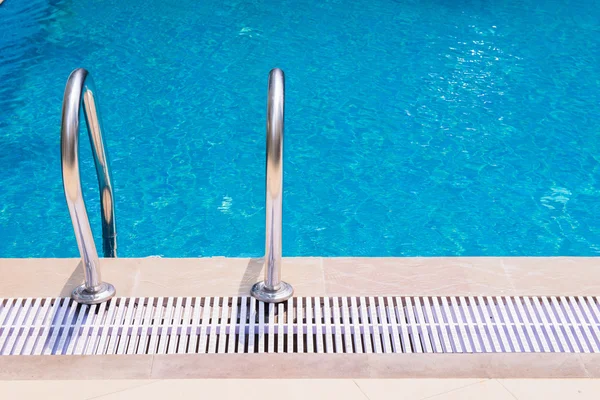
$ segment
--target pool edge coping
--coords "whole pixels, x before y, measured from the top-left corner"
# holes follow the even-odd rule
[[[559,296],[600,296],[600,257],[448,257],[420,258],[299,257],[283,259],[283,279],[293,285],[296,296]],[[254,283],[261,280],[263,275],[262,258],[164,258],[135,258],[101,259],[101,278],[115,286],[119,297],[247,296]],[[29,297],[67,297],[84,278],[79,259],[0,259],[0,297],[7,298]]]
[[[590,378],[600,378],[600,354],[551,353],[488,353],[482,354],[223,354],[124,355],[76,356],[0,356],[0,379],[61,379],[74,380],[86,379],[265,378]],[[381,258],[336,258],[303,257],[284,259],[283,278],[295,286],[297,296],[477,296],[516,296],[520,295],[591,296],[600,294],[600,258],[586,257],[513,257]],[[133,297],[184,296],[229,296],[248,295],[251,285],[262,277],[262,260],[249,258],[223,258],[173,259],[152,257],[137,259],[102,259],[101,264],[103,278],[116,285],[119,296]],[[68,296],[71,290],[82,281],[82,273],[78,259],[0,259],[0,297],[45,297]]]
[[[480,354],[255,354],[197,354],[141,355],[63,356],[0,356],[0,380],[18,380],[153,379],[223,379],[227,378],[314,379],[322,378],[341,379],[438,378],[600,378],[600,354],[534,353],[484,353]]]

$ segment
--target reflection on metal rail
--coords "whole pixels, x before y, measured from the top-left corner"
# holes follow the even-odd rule
[[[104,257],[116,257],[116,233],[113,194],[107,155],[103,141],[95,88],[87,70],[81,68],[72,72],[68,79],[63,100],[61,131],[61,155],[64,190],[85,274],[85,283],[77,287],[72,294],[73,300],[85,304],[96,304],[107,300],[114,296],[115,288],[110,284],[101,281],[98,256],[83,197],[79,169],[79,130],[81,110],[84,113],[99,185],[101,208]]]
[[[285,82],[283,70],[275,69],[270,71],[268,86],[267,120],[266,171],[266,239],[265,262],[265,279],[253,286],[251,294],[259,300],[272,303],[283,302],[293,295],[293,288],[281,279],[282,239],[283,147]]]

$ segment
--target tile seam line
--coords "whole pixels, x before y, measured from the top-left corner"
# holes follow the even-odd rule
[[[439,393],[432,395],[420,398],[418,399],[421,400],[425,400],[434,398],[440,396],[466,388],[475,385],[479,384],[483,382],[491,380],[492,379],[480,379],[476,382],[473,382],[463,386],[451,389],[450,390]]]
[[[100,395],[91,397],[86,397],[85,400],[92,400],[105,398],[106,396],[110,396],[119,393],[125,392],[129,390],[135,389],[153,384],[158,382],[161,380],[156,380],[154,381],[141,383],[141,384],[119,390],[114,391]]]
[[[367,400],[370,400],[370,397],[365,393],[356,380],[357,379],[352,379],[352,381],[354,384],[362,394]]]
[[[506,391],[516,400],[519,400],[518,397],[503,384],[500,379],[495,379],[504,389]]]

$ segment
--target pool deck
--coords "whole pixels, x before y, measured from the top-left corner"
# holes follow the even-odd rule
[[[600,257],[514,257],[390,258],[332,258],[309,257],[305,258],[283,258],[282,278],[294,286],[296,296],[433,296],[484,295],[488,296],[547,295],[600,295]],[[101,259],[102,279],[116,286],[118,296],[230,296],[249,295],[251,286],[263,278],[262,259],[212,257],[214,258],[176,259],[150,257],[136,258]],[[0,297],[36,297],[69,296],[71,292],[84,278],[79,259],[0,259]]]
[[[228,354],[61,356],[0,356],[0,380],[115,380],[144,380],[218,378],[334,378],[338,379],[441,378],[480,384],[480,379],[543,378],[600,378],[600,354],[537,353],[487,354]],[[568,296],[573,295],[596,296],[600,294],[600,258],[509,258],[284,258],[283,278],[294,286],[297,296],[469,296],[474,295],[497,296],[540,295]],[[102,278],[116,286],[118,296],[144,297],[149,296],[231,296],[248,295],[252,284],[262,279],[262,259],[234,258],[168,259],[151,257],[140,259],[102,259],[101,264]],[[68,296],[73,288],[82,281],[82,271],[78,259],[0,259],[0,297],[45,297]]]
[[[269,380],[265,379],[249,380],[228,380],[188,379],[186,380],[132,380],[30,381],[0,381],[0,393],[7,399],[42,399],[46,400],[83,399],[117,400],[122,399],[169,399],[176,396],[192,399],[248,399],[252,398],[294,400],[298,399],[323,400],[341,399],[346,400],[419,400],[533,400],[596,400],[600,391],[600,380],[564,379],[559,380],[539,379],[484,379],[356,379],[336,380],[330,379],[308,380]]]

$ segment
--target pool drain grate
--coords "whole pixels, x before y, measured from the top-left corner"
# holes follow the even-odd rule
[[[261,303],[250,297],[202,297],[116,298],[99,305],[80,305],[67,298],[24,298],[0,300],[0,355],[148,354],[203,353],[489,353],[512,352],[600,352],[600,306],[598,297],[487,297],[298,297],[277,305]]]

